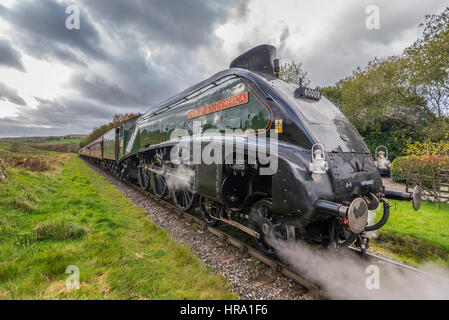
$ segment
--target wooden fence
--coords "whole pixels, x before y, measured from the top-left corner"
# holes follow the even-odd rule
[[[423,189],[423,198],[431,202],[437,202],[440,209],[440,203],[449,203],[449,170],[443,170],[438,172],[431,176],[429,175],[423,175],[418,173],[412,175],[406,179],[406,192],[408,192],[416,185],[420,185]]]

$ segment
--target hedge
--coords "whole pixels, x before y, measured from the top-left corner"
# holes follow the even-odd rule
[[[433,155],[425,155],[423,156],[411,156],[399,157],[394,160],[389,171],[394,182],[403,183],[408,179],[425,178],[430,178],[437,174],[443,170],[449,170],[449,156]],[[430,186],[423,185],[423,187],[431,187]],[[423,181],[424,184],[429,184],[424,181]]]

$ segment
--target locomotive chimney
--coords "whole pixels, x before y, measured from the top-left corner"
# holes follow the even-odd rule
[[[242,54],[233,60],[230,65],[230,68],[240,68],[273,76],[278,76],[280,69],[279,65],[279,61],[276,57],[276,47],[270,45],[264,44],[255,47]]]

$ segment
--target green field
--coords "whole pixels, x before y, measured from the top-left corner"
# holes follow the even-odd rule
[[[66,136],[48,136],[30,137],[0,138],[0,142],[4,142],[20,144],[65,144],[78,143],[85,137],[82,135],[68,135]]]
[[[79,145],[82,140],[84,136],[78,135],[69,135],[65,136],[56,137],[58,136],[42,137],[29,137],[7,138],[0,138],[0,155],[2,154],[2,150],[5,150],[9,152],[17,153],[17,149],[22,149],[22,153],[31,153],[36,152],[35,148],[36,149],[59,152],[72,153],[77,153],[80,147]]]
[[[0,140],[0,156],[10,156],[13,154],[18,155],[22,154],[23,155],[34,154],[32,155],[43,154],[47,154],[50,153],[42,150],[37,150],[37,149],[30,146],[25,145],[21,144],[17,144],[6,142],[1,142]]]
[[[397,201],[391,200],[390,217],[386,225],[377,232],[378,236],[374,241],[374,247],[404,261],[414,264],[419,264],[428,261],[436,261],[442,264],[449,265],[449,205],[442,203],[440,209],[434,204],[424,201],[419,211],[414,211],[410,202],[404,201]],[[378,209],[377,215],[380,220],[381,214],[381,209]]]
[[[208,268],[187,248],[171,239],[167,232],[157,228],[146,215],[143,209],[137,207],[103,177],[97,174],[76,156],[66,156],[69,160],[58,170],[41,173],[12,168],[8,169],[9,178],[0,185],[0,298],[5,299],[234,299],[238,296],[230,290],[223,279]],[[66,289],[66,267],[76,265],[80,271],[80,289],[72,290]]]
[[[83,140],[80,138],[76,138],[78,139],[63,139],[47,141],[42,144],[45,144],[49,145],[58,144],[78,144]]]

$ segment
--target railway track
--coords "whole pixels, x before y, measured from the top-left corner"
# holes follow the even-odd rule
[[[202,220],[190,213],[181,210],[171,203],[165,200],[159,198],[150,192],[143,190],[138,186],[128,181],[123,180],[110,172],[98,166],[96,166],[109,176],[151,199],[159,205],[169,210],[170,213],[186,220],[187,223],[191,225],[196,224],[202,232],[208,232],[214,235],[219,239],[215,245],[220,246],[231,245],[238,249],[238,254],[226,262],[230,262],[248,257],[252,257],[269,267],[270,271],[261,276],[261,282],[268,283],[280,275],[292,280],[307,289],[314,299],[325,299],[327,298],[321,289],[320,285],[310,280],[305,276],[299,273],[280,261],[268,257],[250,245],[240,240],[217,228],[209,226]],[[449,279],[435,275],[384,257],[369,253],[366,253],[363,261],[359,250],[353,247],[349,247],[349,252],[355,256],[358,256],[363,262],[377,265],[381,267],[386,266],[396,268],[402,273],[412,273],[429,279],[435,281],[444,281],[449,285]]]

